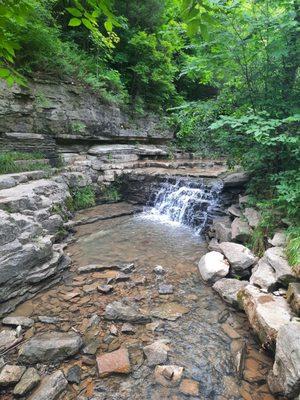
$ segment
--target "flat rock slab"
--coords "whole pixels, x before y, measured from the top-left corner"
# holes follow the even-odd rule
[[[99,376],[102,377],[108,376],[115,373],[122,374],[127,374],[131,372],[131,368],[128,351],[125,347],[120,349],[109,353],[102,354],[97,357],[97,363]]]
[[[31,367],[26,370],[18,384],[15,387],[13,392],[15,396],[19,397],[23,396],[32,390],[40,381],[40,376],[36,369]]]
[[[78,272],[81,273],[88,273],[101,271],[110,270],[115,270],[119,269],[119,266],[117,265],[110,265],[94,264],[90,264],[92,265],[88,265],[81,267],[78,268]]]
[[[33,337],[20,348],[19,353],[19,361],[26,364],[46,363],[57,362],[61,361],[77,353],[83,344],[81,337],[74,332],[49,332],[39,334]]]
[[[139,309],[134,305],[126,305],[120,302],[116,301],[111,303],[106,306],[105,313],[105,318],[109,320],[114,320],[123,322],[127,322],[139,324],[143,324],[151,322],[151,318],[147,315],[143,314],[140,309]]]
[[[6,364],[2,369],[0,373],[0,387],[10,386],[11,385],[16,384],[20,380],[26,369],[27,368],[23,366],[13,365]]]
[[[62,371],[59,370],[44,378],[39,386],[29,398],[28,400],[53,400],[57,399],[60,394],[65,390],[68,384],[67,380],[66,380]]]
[[[153,310],[151,314],[153,317],[174,321],[179,318],[184,314],[188,313],[190,310],[186,307],[178,303],[174,302],[169,302],[171,303],[165,303],[159,306]]]
[[[236,279],[224,278],[216,282],[213,286],[213,288],[220,296],[225,302],[235,307],[236,308],[240,308],[240,307],[237,296],[239,291],[248,285],[248,281],[244,281]]]
[[[10,326],[15,326],[29,327],[33,326],[34,322],[34,320],[30,318],[26,317],[20,317],[14,316],[12,317],[6,317],[2,320],[2,324]]]
[[[250,282],[251,284],[259,287],[267,291],[272,291],[275,287],[277,281],[276,276],[276,274],[274,268],[270,265],[265,257],[264,257],[259,260],[259,261],[255,267],[253,268],[251,277],[250,278]]]

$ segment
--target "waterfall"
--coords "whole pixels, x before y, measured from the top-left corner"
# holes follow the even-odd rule
[[[169,223],[186,225],[194,229],[197,234],[201,234],[204,230],[212,221],[212,217],[218,213],[220,209],[220,193],[223,187],[222,181],[216,181],[210,186],[206,185],[203,180],[188,180],[185,178],[180,178],[175,181],[163,181],[153,194],[150,203],[152,207],[148,207],[146,212],[147,218],[154,219]]]

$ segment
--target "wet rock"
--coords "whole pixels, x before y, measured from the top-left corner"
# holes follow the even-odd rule
[[[241,273],[252,265],[253,265],[256,260],[256,258],[250,250],[244,246],[240,244],[228,242],[220,242],[220,248],[223,253],[229,262],[231,267],[232,272],[237,274]]]
[[[73,366],[69,368],[66,374],[66,378],[69,383],[72,383],[79,384],[81,380],[81,369],[79,365],[73,365]]]
[[[256,210],[253,208],[245,208],[244,213],[244,215],[246,218],[250,227],[255,228],[257,227],[259,223],[261,218],[261,214]]]
[[[126,274],[131,273],[135,268],[135,267],[134,263],[128,263],[130,264],[125,264],[121,266],[121,272],[125,273]]]
[[[228,175],[223,179],[224,185],[225,188],[234,187],[240,187],[244,185],[249,180],[249,176],[247,173],[243,172],[236,172],[238,173],[233,173]]]
[[[248,223],[240,218],[235,218],[231,225],[231,230],[232,240],[234,240],[242,243],[246,242],[250,239],[252,234],[252,230]]]
[[[151,321],[150,317],[144,314],[134,305],[126,305],[118,301],[114,301],[116,302],[111,303],[106,306],[105,313],[105,318],[109,320],[114,320],[123,322],[127,322],[141,324],[147,323]]]
[[[229,272],[229,264],[224,258],[223,254],[213,251],[203,255],[198,264],[198,268],[201,276],[204,281],[209,282],[215,282],[219,279],[226,276]]]
[[[289,303],[292,309],[298,317],[299,315],[300,317],[300,283],[298,282],[294,282],[289,284],[287,294],[286,293],[287,300]]]
[[[2,321],[2,322],[4,325],[13,326],[17,327],[15,326],[29,327],[33,326],[34,322],[34,320],[30,318],[26,317],[5,317]]]
[[[113,286],[111,285],[100,285],[102,286],[98,286],[97,289],[100,293],[106,294],[110,293],[113,289]]]
[[[131,368],[128,351],[125,347],[109,353],[102,354],[97,357],[98,372],[100,377],[105,377],[115,373],[127,374],[131,372]]]
[[[239,334],[232,326],[227,323],[223,323],[221,326],[225,334],[233,340],[238,339],[240,339],[240,335]]]
[[[154,375],[156,382],[162,385],[162,386],[171,387],[179,385],[183,372],[183,367],[181,367],[174,365],[164,365],[162,366],[156,366],[154,373]]]
[[[232,279],[225,278],[218,280],[213,286],[213,288],[220,296],[225,302],[235,307],[235,308],[239,308],[239,303],[237,297],[238,292],[243,288],[248,285],[249,282],[236,279]]]
[[[180,385],[179,390],[179,391],[187,396],[191,396],[198,397],[199,395],[199,384],[197,381],[190,379],[183,379]]]
[[[265,347],[274,347],[278,331],[282,326],[289,322],[291,318],[291,313],[287,301],[282,297],[277,297],[271,294],[262,293],[259,289],[252,285],[248,285],[238,293],[238,299],[247,314],[250,324],[258,336],[260,340]]]
[[[276,276],[275,271],[272,266],[268,263],[266,259],[264,257],[259,260],[259,261],[257,265],[253,268],[251,277],[250,278],[250,283],[261,288],[268,292],[273,290],[276,284]]]
[[[0,332],[0,351],[6,350],[7,349],[15,343],[17,339],[15,330],[5,329]]]
[[[61,393],[65,390],[68,384],[67,380],[66,380],[62,371],[58,370],[50,375],[43,378],[39,386],[29,398],[28,400],[56,400]]]
[[[165,275],[166,271],[165,270],[162,266],[158,265],[153,269],[153,270],[156,275]]]
[[[26,370],[18,384],[15,387],[13,392],[15,396],[19,397],[23,396],[32,390],[40,381],[40,376],[38,372],[35,368],[30,367]]]
[[[152,366],[164,363],[167,361],[168,354],[169,348],[166,343],[169,341],[163,339],[162,340],[158,340],[153,343],[150,345],[144,347],[143,349],[144,353],[147,358],[147,365]]]
[[[22,366],[6,364],[2,369],[0,373],[0,387],[3,387],[12,385],[16,384],[20,380],[26,369],[26,367]]]
[[[160,284],[158,290],[159,294],[163,295],[172,294],[174,290],[173,287],[173,285],[167,284]]]
[[[161,305],[154,309],[151,314],[153,317],[174,321],[179,318],[184,314],[188,313],[190,310],[186,307],[181,305],[181,304],[174,302],[169,302]]]
[[[300,322],[290,322],[280,327],[277,337],[275,360],[272,371],[270,373],[268,379],[269,387],[274,394],[281,394],[286,396],[289,398],[294,398],[300,394]]]
[[[135,334],[136,330],[134,326],[128,323],[126,323],[122,325],[121,329],[121,333],[128,334]]]
[[[279,231],[275,233],[272,239],[268,239],[268,243],[275,247],[284,247],[286,243],[287,240],[285,232]]]
[[[212,229],[215,233],[215,238],[221,242],[227,241],[231,241],[232,237],[231,228],[231,220],[230,218],[226,216],[227,217],[220,217],[214,220],[213,222]]]
[[[242,216],[242,212],[238,204],[233,204],[235,205],[231,205],[227,210],[228,213],[234,217],[240,217]]]
[[[19,361],[27,364],[44,363],[61,361],[77,353],[82,345],[82,340],[80,336],[74,332],[45,332],[37,335],[31,338],[27,343],[23,344],[19,351]]]
[[[296,281],[297,278],[294,272],[288,263],[288,262],[284,253],[284,249],[281,247],[271,247],[264,253],[264,257],[269,264],[274,268],[276,277],[276,281],[286,286],[291,282]]]
[[[90,264],[92,265],[82,266],[84,267],[79,267],[78,270],[79,273],[83,273],[100,272],[108,269],[112,269],[114,270],[119,268],[118,266],[114,265],[108,265],[94,264]]]

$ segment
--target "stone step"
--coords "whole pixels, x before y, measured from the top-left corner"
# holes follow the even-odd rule
[[[38,170],[25,172],[17,173],[6,174],[0,175],[0,190],[4,189],[8,189],[16,186],[22,183],[25,183],[30,181],[42,179],[50,177],[55,171],[54,169],[52,170]]]
[[[93,146],[88,150],[88,154],[99,157],[113,157],[117,155],[126,155],[133,154],[137,155],[141,157],[165,156],[165,158],[168,154],[167,150],[167,146],[146,145],[116,144],[110,145],[97,145]]]

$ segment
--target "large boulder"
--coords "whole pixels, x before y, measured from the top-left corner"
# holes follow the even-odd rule
[[[62,371],[58,370],[43,379],[40,385],[28,399],[29,400],[53,400],[57,399],[60,394],[65,390],[68,384],[67,380],[66,380]]]
[[[239,308],[240,306],[237,297],[238,292],[246,286],[248,285],[248,281],[244,281],[236,279],[223,278],[214,283],[213,288],[220,296],[225,302],[233,306],[234,307]]]
[[[231,219],[227,216],[223,217],[216,218],[213,222],[212,229],[214,231],[214,235],[217,240],[222,241],[230,241],[231,239]]]
[[[246,242],[250,239],[252,234],[252,230],[248,223],[249,222],[247,222],[240,218],[235,218],[231,225],[231,232],[232,240],[237,241],[242,243]]]
[[[229,266],[228,262],[224,258],[224,257],[220,252],[213,251],[203,255],[198,264],[198,268],[201,276],[204,281],[209,282],[215,282],[219,279],[226,276],[229,272]]]
[[[77,353],[83,344],[81,337],[74,332],[48,332],[39,334],[33,337],[20,348],[19,353],[19,361],[26,364],[46,363],[59,362]]]
[[[256,258],[250,250],[244,246],[240,244],[228,242],[224,242],[220,244],[220,248],[223,253],[229,262],[233,273],[238,274],[242,273],[256,262]]]
[[[263,293],[256,287],[252,285],[248,285],[238,293],[238,300],[245,311],[248,317],[251,326],[258,336],[264,347],[274,348],[279,329],[284,325],[289,322],[292,316],[288,303],[283,297]]]
[[[272,371],[270,373],[268,379],[269,387],[274,394],[287,396],[289,398],[296,398],[300,393],[300,323],[295,321],[286,324],[281,327],[278,332],[277,338],[275,360]]]
[[[287,287],[289,283],[297,280],[297,277],[295,273],[292,269],[287,260],[284,251],[283,247],[273,247],[266,250],[264,257],[267,261],[273,268],[275,271],[276,281],[281,284]]]
[[[275,289],[276,283],[276,276],[275,271],[271,265],[267,262],[265,258],[261,258],[255,267],[253,268],[251,277],[250,278],[250,283],[253,285],[257,286],[266,291],[271,291]]]

